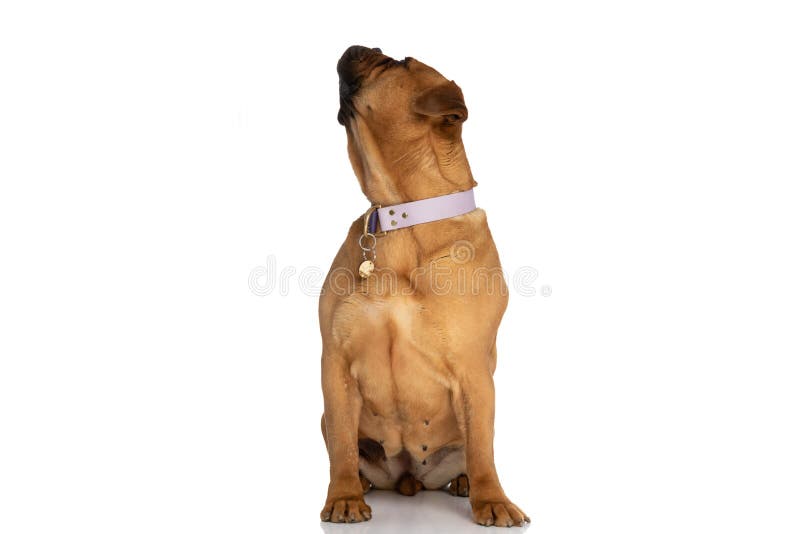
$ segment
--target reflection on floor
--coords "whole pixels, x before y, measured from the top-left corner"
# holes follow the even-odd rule
[[[372,519],[366,522],[351,524],[336,524],[325,522],[321,523],[324,534],[396,534],[410,532],[417,534],[455,534],[467,532],[487,532],[486,528],[472,522],[468,498],[455,497],[444,491],[423,491],[412,497],[405,497],[393,491],[373,490],[367,494],[366,501],[372,510]],[[513,527],[509,531],[515,534],[526,530],[531,524],[526,524],[523,528]]]

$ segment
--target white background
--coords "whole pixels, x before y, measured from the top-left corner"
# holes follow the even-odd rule
[[[326,271],[351,221],[367,208],[346,158],[344,129],[337,123],[336,60],[349,44],[377,46],[397,58],[414,55],[461,85],[471,112],[463,136],[485,210],[508,274],[536,268],[535,297],[515,290],[500,334],[497,385],[496,458],[506,491],[534,520],[531,533],[798,532],[800,297],[798,246],[800,107],[798,14],[791,2],[694,1],[533,2],[478,8],[459,2],[349,3],[183,2],[4,2],[0,10],[0,531],[7,532],[321,532],[318,519],[327,486],[327,459],[318,426],[322,408],[316,299],[298,283],[298,272]],[[411,521],[420,531],[461,532],[471,527],[463,500],[377,498],[374,521],[333,532],[403,532]],[[296,270],[285,290],[258,297],[248,286],[249,273],[272,260],[277,271]],[[441,509],[456,510],[442,522]]]

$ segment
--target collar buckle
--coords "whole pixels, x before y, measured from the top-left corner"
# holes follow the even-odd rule
[[[365,213],[363,217],[363,229],[362,236],[371,235],[375,237],[381,237],[386,235],[387,231],[378,231],[379,221],[377,210],[383,207],[379,204],[373,204]]]

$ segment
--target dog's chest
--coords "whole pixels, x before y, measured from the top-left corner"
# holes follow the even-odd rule
[[[436,336],[435,325],[426,314],[418,299],[404,299],[398,298],[389,303],[376,303],[374,309],[362,308],[373,323],[371,330],[360,330],[354,341],[358,346],[354,347],[351,372],[357,381],[363,402],[359,431],[360,435],[381,441],[389,456],[405,449],[415,458],[422,461],[441,446],[459,441],[458,427],[451,402],[452,379],[443,359],[441,345],[430,340]]]

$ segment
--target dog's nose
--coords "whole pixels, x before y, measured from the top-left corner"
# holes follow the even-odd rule
[[[365,61],[383,54],[380,48],[370,48],[358,45],[352,45],[344,52],[337,64],[337,70],[339,77],[340,109],[338,119],[341,124],[345,124],[345,117],[353,115],[352,99],[359,89],[362,79],[370,65],[374,65],[375,61]]]
[[[358,45],[352,45],[342,55],[337,64],[337,69],[340,79],[340,86],[353,89],[357,86],[359,79],[363,73],[364,64],[366,59],[382,54],[381,48],[370,48]]]
[[[371,48],[359,45],[352,45],[344,52],[339,62],[340,65],[344,62],[358,62],[366,58],[375,54],[381,54],[382,50],[379,48]]]

